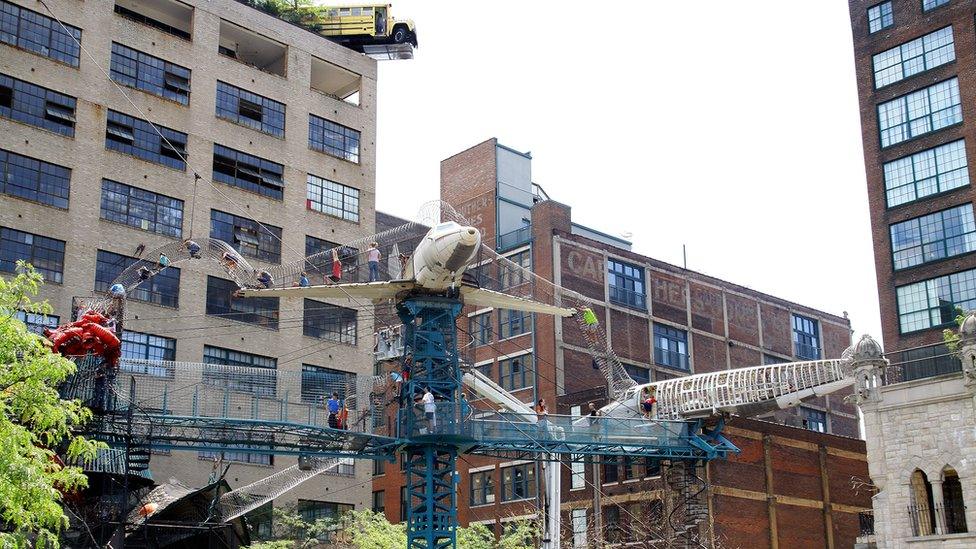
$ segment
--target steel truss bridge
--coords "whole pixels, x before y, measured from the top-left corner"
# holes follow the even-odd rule
[[[383,376],[359,379],[327,374],[315,379],[307,372],[180,362],[123,360],[119,370],[107,369],[96,356],[78,359],[78,373],[62,387],[64,397],[81,399],[95,409],[97,418],[90,426],[90,435],[108,442],[113,449],[148,454],[147,449],[278,454],[318,460],[333,458],[392,460],[401,452],[407,460],[408,512],[408,548],[454,547],[457,521],[455,461],[460,453],[551,462],[563,455],[624,456],[695,462],[721,458],[738,449],[720,434],[721,426],[709,431],[701,421],[654,420],[614,417],[576,417],[548,415],[544,421],[523,412],[477,409],[461,399],[463,372],[458,360],[455,321],[462,307],[458,299],[425,297],[407,299],[398,304],[406,345],[411,351],[411,374],[406,382],[396,383]],[[335,390],[351,407],[346,430],[330,424],[323,402]],[[436,410],[432,419],[417,401],[428,388],[434,396]],[[386,416],[395,408],[397,418],[392,432],[388,432]],[[125,473],[132,472],[132,459],[125,459]]]

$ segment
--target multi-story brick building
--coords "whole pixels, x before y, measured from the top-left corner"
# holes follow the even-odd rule
[[[54,308],[53,322],[69,320],[73,297],[106,291],[113,278],[143,252],[183,238],[220,237],[257,266],[298,260],[312,252],[373,233],[374,221],[376,105],[376,61],[233,0],[119,0],[99,2],[0,0],[0,271],[11,272],[17,259],[28,259],[46,276],[42,294]],[[303,384],[322,372],[369,373],[372,321],[363,315],[350,333],[368,334],[357,341],[334,336],[330,330],[308,330],[302,302],[285,300],[251,308],[230,297],[235,286],[217,266],[193,261],[159,274],[129,296],[123,348],[125,357],[257,366],[276,369]],[[369,466],[359,465],[310,481],[288,495],[311,517],[369,503]],[[191,486],[205,485],[213,465],[208,453],[174,451],[152,456],[151,470],[156,479],[174,477]],[[226,480],[235,487],[264,477],[296,460],[241,452],[223,456],[233,464]],[[295,385],[276,389],[301,394]],[[288,350],[305,349],[281,359]],[[158,125],[164,141],[149,124]]]
[[[958,309],[970,310],[976,306],[976,255],[976,232],[968,160],[976,151],[974,62],[974,3],[956,0],[895,0],[880,2],[851,0],[850,5],[863,144],[884,346],[894,361],[913,361],[909,376],[922,377],[958,369],[958,363],[948,359],[941,344],[943,328],[952,326]]]
[[[976,51],[976,2],[955,0],[896,0],[884,1],[849,1],[866,173],[885,351],[891,364],[885,371],[879,389],[862,401],[871,477],[879,491],[874,500],[878,547],[961,547],[974,545],[968,530],[976,519],[966,506],[973,473],[965,467],[974,418],[961,403],[972,401],[973,383],[963,375],[961,364],[943,344],[943,328],[954,328],[957,314],[976,309],[976,225],[968,159],[976,153],[974,55]]]
[[[531,178],[531,156],[500,145],[492,138],[441,162],[441,196],[482,231],[484,242],[512,261],[561,286],[589,297],[611,345],[633,379],[646,381],[753,365],[837,356],[850,344],[850,322],[846,319],[631,252],[630,243],[573,222],[569,207],[551,200]],[[842,547],[857,534],[857,512],[867,507],[866,495],[854,496],[844,475],[867,476],[862,442],[850,439],[859,435],[855,411],[838,393],[774,415],[776,421],[806,426],[808,430],[758,421],[739,420],[732,431],[734,441],[744,449],[742,456],[708,467],[713,486],[707,497],[713,513],[709,534],[733,547]],[[471,340],[472,363],[527,403],[544,397],[559,414],[585,414],[590,401],[599,407],[607,402],[606,385],[580,329],[572,319],[560,322],[544,315],[522,315],[508,311],[466,309],[458,328]],[[662,511],[670,508],[657,463],[603,463],[596,477],[591,463],[566,461],[563,476],[563,532],[580,545],[593,542],[593,531],[614,537],[631,512],[660,525]],[[537,514],[538,473],[533,462],[505,462],[468,456],[460,461],[459,513],[462,523],[485,522],[496,527],[512,517]],[[392,521],[404,516],[400,498],[385,496],[402,492],[403,476],[396,467],[379,467],[373,492]],[[748,508],[748,519],[725,510]],[[652,531],[622,533],[646,538]]]

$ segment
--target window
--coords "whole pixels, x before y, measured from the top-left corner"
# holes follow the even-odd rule
[[[217,84],[216,107],[216,115],[227,120],[278,137],[284,137],[285,121],[285,104],[220,81]]]
[[[976,250],[976,223],[974,219],[972,202],[957,207],[916,218],[892,225],[890,229],[892,244],[894,269],[898,270],[945,258],[967,253]]]
[[[109,109],[107,120],[105,148],[178,170],[185,171],[185,159],[188,155],[186,150],[187,134],[155,124],[155,129],[149,122]]]
[[[279,200],[283,198],[284,183],[283,178],[283,165],[214,143],[213,176],[214,180]]]
[[[175,369],[169,366],[161,365],[151,365],[143,363],[133,363],[132,360],[175,361],[176,339],[126,330],[122,334],[122,359],[120,363],[120,371],[156,377],[171,378],[175,375]]]
[[[205,365],[203,373],[203,380],[205,384],[223,389],[248,393],[258,396],[274,396],[276,392],[276,375],[277,359],[213,346],[205,345],[203,361]],[[235,368],[226,368],[220,366],[229,366]]]
[[[481,346],[491,343],[491,311],[482,313],[469,317],[469,334],[473,341],[473,346]]]
[[[65,242],[50,238],[9,228],[0,227],[0,271],[15,273],[17,260],[23,260],[31,264],[43,277],[45,282],[62,283],[64,264]]]
[[[45,328],[56,328],[60,322],[60,317],[56,315],[47,315],[27,312],[19,310],[14,312],[14,317],[23,322],[26,326],[29,332],[42,336]]]
[[[475,506],[495,503],[494,484],[494,470],[489,470],[470,474],[471,489],[470,500],[470,506]]]
[[[219,239],[229,243],[239,252],[243,255],[255,258],[272,263],[280,263],[282,228],[264,224],[260,224],[256,221],[216,210],[211,210],[211,238]]]
[[[297,509],[303,520],[310,523],[320,519],[335,520],[347,512],[353,510],[353,504],[334,503],[330,502],[298,499]]]
[[[661,463],[659,459],[655,458],[648,457],[644,459],[644,471],[645,477],[654,477],[661,476]]]
[[[529,275],[526,271],[531,270],[531,250],[526,250],[506,257],[512,264],[505,261],[500,261],[499,264],[500,285],[502,290],[522,284],[529,281]]]
[[[124,85],[142,90],[154,95],[175,101],[184,105],[189,102],[191,70],[117,43],[113,42],[112,46],[110,78]]]
[[[819,332],[817,320],[795,314],[792,317],[794,349],[796,358],[811,360],[819,360],[821,356],[819,344]]]
[[[207,276],[206,314],[217,316],[226,319],[253,324],[274,330],[279,328],[279,297],[260,297],[242,298],[234,297],[234,293],[239,290],[238,284],[234,281]]]
[[[643,268],[611,259],[608,259],[609,297],[611,302],[640,310],[646,310],[646,302],[644,284],[644,272]]]
[[[379,476],[385,474],[385,467],[386,461],[382,459],[373,460],[373,476]]]
[[[687,332],[659,324],[654,324],[654,359],[656,364],[684,370],[689,370],[687,344]]]
[[[309,145],[312,149],[355,163],[359,163],[360,147],[360,132],[351,128],[338,124],[317,116],[309,114]]]
[[[273,501],[269,501],[252,511],[244,515],[250,528],[250,533],[253,538],[261,540],[268,540],[272,538],[273,516]]]
[[[893,18],[892,3],[888,1],[872,7],[868,9],[869,32],[873,33],[893,25]]]
[[[911,474],[909,486],[911,498],[911,505],[909,505],[909,514],[911,519],[913,536],[925,536],[935,533],[937,521],[935,515],[936,509],[933,498],[932,487],[923,471],[917,469]]]
[[[307,336],[355,345],[357,341],[357,313],[355,309],[351,309],[309,299],[304,299],[303,333]]]
[[[952,324],[957,315],[976,307],[976,269],[957,273],[902,286],[896,288],[900,329],[901,333],[905,333]]]
[[[533,498],[536,497],[535,468],[535,464],[525,464],[508,467],[501,468],[502,483],[502,497],[502,502]]]
[[[946,533],[953,534],[964,533],[968,532],[965,513],[966,508],[963,493],[963,489],[957,471],[947,465],[942,471],[943,481],[943,507],[945,515],[945,519]]]
[[[101,218],[144,230],[180,239],[182,233],[183,209],[184,201],[103,178],[101,194]]]
[[[801,415],[803,419],[804,428],[821,433],[827,433],[827,421],[826,412],[801,406],[800,409]]]
[[[0,42],[10,44],[75,67],[79,66],[81,29],[65,24],[64,27],[54,19],[5,1],[0,1]]]
[[[400,521],[402,522],[407,520],[409,501],[407,495],[407,486],[401,486],[400,493]]]
[[[372,494],[372,512],[380,514],[385,513],[385,491],[381,490],[379,491],[374,491]],[[376,463],[382,463],[381,459],[373,462]]]
[[[302,364],[301,393],[302,402],[324,405],[334,392],[338,393],[340,401],[345,400],[350,391],[355,392],[356,374],[324,367]]]
[[[172,0],[156,0],[151,4],[147,5],[136,0],[116,0],[114,12],[126,18],[151,27],[186,40],[192,39],[190,33],[193,15],[193,8],[181,2]],[[139,12],[140,10],[152,11],[156,18]],[[157,10],[152,9],[148,6],[162,8]],[[165,22],[158,19],[166,18]]]
[[[650,369],[625,363],[623,364],[624,368],[633,380],[639,384],[645,384],[650,383]]]
[[[55,132],[68,137],[74,137],[76,98],[2,74],[0,74],[0,116]]]
[[[149,279],[143,282],[134,290],[128,292],[127,299],[137,300],[174,308],[178,306],[180,274],[180,268],[170,266],[154,275]],[[120,275],[129,267],[140,262],[151,265],[156,263],[147,263],[142,260],[98,249],[96,262],[95,291],[108,292],[111,286]]]
[[[266,453],[251,453],[236,448],[248,449],[253,448],[266,448],[268,444],[249,444],[241,441],[239,433],[201,429],[201,435],[211,439],[228,441],[226,445],[235,447],[235,450],[217,451],[198,451],[198,458],[212,460],[219,455],[223,460],[248,464],[270,466],[274,465],[274,456]],[[254,435],[244,441],[257,441],[262,438],[270,442],[271,438],[260,435]]]
[[[571,509],[571,515],[572,531],[573,535],[572,542],[573,549],[584,549],[588,546],[587,537],[587,527],[586,508],[582,509]]]
[[[633,456],[623,456],[621,460],[622,462],[622,471],[623,473],[622,480],[628,480],[639,479],[643,477],[643,464],[644,458],[641,458]]]
[[[0,193],[21,198],[64,209],[68,209],[70,185],[71,169],[0,149]]]
[[[234,59],[263,71],[286,78],[288,54],[288,46],[225,20],[221,20],[219,27],[218,53]]]
[[[532,327],[532,320],[531,313],[515,310],[499,309],[499,339],[502,340],[531,332]]]
[[[359,223],[359,190],[308,173],[307,180],[307,208],[316,211],[337,217],[344,220]]]
[[[922,0],[922,7],[923,11],[927,11],[946,4],[950,1],[948,0]]]
[[[878,116],[881,144],[883,148],[962,122],[962,115],[957,77],[931,86],[878,105]]]
[[[964,140],[959,140],[941,146],[919,152],[906,157],[883,164],[887,204],[889,208],[918,200],[925,197],[968,185],[969,179]]]
[[[533,383],[533,357],[530,353],[516,357],[507,359],[499,360],[499,384],[505,389],[509,391],[525,388]]]
[[[933,68],[950,62],[955,59],[952,27],[949,26],[873,56],[873,67],[875,82],[875,88],[880,88]]]
[[[340,261],[344,267],[355,266],[358,258],[358,249],[354,255],[345,254],[344,248],[340,248],[338,244],[321,239],[312,236],[306,235],[305,249],[306,261],[306,269],[309,275],[316,274],[324,278],[332,273],[332,261],[331,250],[334,248],[339,248],[340,256]],[[315,284],[314,280],[311,284]]]
[[[620,481],[619,480],[619,458],[615,456],[604,456],[602,462],[602,483],[606,484]]]

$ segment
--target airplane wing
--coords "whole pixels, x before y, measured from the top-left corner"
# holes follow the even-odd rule
[[[574,309],[555,306],[490,290],[468,286],[462,286],[461,293],[465,304],[472,305],[517,310],[533,313],[549,314],[564,317],[569,317],[575,313]]]
[[[242,297],[270,297],[345,298],[383,299],[395,297],[399,292],[414,289],[415,282],[403,280],[404,281],[389,281],[365,283],[354,283],[300,287],[261,289],[246,289],[241,291]]]

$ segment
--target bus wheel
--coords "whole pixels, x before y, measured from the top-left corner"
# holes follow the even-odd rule
[[[393,37],[393,41],[398,44],[406,42],[408,35],[407,29],[401,26],[394,29]]]

